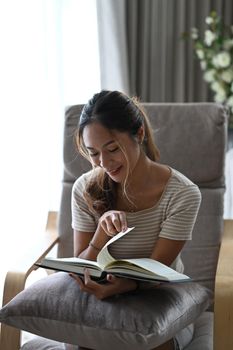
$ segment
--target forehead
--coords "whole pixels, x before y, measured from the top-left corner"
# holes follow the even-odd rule
[[[83,141],[86,147],[93,147],[93,148],[101,146],[110,141],[115,141],[117,137],[117,132],[108,129],[103,126],[99,123],[94,122],[86,126],[83,130]]]
[[[97,122],[93,122],[85,127],[83,131],[83,140],[85,147],[90,148],[96,148],[94,149],[105,147],[114,142],[121,144],[121,146],[125,147],[129,146],[127,145],[133,142],[130,136],[127,132],[122,132],[115,130],[110,130],[104,127],[104,126]]]

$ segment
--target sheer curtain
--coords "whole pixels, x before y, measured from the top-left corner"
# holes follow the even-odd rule
[[[193,45],[191,41],[181,40],[181,33],[190,31],[191,27],[196,27],[203,33],[205,29],[205,17],[214,9],[228,25],[233,23],[233,0],[177,0],[173,1],[167,0],[149,0],[145,1],[139,0],[98,0],[98,22],[100,34],[105,33],[101,36],[100,45],[101,87],[115,89],[119,88],[124,92],[139,96],[142,101],[147,102],[196,102],[213,101],[212,94],[203,78],[199,62],[194,56]],[[225,218],[233,218],[233,185],[232,181],[233,167],[233,156],[232,152],[226,157],[226,179]],[[118,52],[113,60],[112,54]]]
[[[59,206],[62,172],[62,144],[64,111],[66,106],[71,104],[84,103],[92,94],[100,89],[100,80],[95,0],[8,0],[0,2],[0,41],[1,45],[0,66],[0,92],[1,100],[0,153],[1,165],[0,188],[0,206],[1,210],[0,231],[0,241],[1,249],[0,260],[2,277],[4,273],[2,266],[9,267],[12,257],[20,256],[27,246],[27,241],[33,242],[33,238],[43,230],[48,210],[57,210]]]
[[[203,80],[202,74],[198,60],[194,56],[192,41],[181,40],[181,33],[190,31],[191,27],[196,27],[203,32],[205,25],[205,18],[212,10],[216,10],[219,15],[223,17],[226,24],[233,24],[233,2],[229,0],[177,0],[173,1],[167,0],[98,0],[98,21],[99,31],[101,35],[100,42],[101,87],[113,89],[118,87],[125,92],[129,91],[130,95],[136,95],[146,102],[190,102],[211,101],[212,97],[207,85]]]

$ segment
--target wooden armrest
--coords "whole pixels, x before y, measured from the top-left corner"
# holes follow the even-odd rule
[[[214,350],[233,349],[233,220],[225,220],[224,225],[224,231],[220,250],[215,283],[215,291],[214,314]]]
[[[7,303],[16,295],[24,289],[27,277],[32,271],[37,269],[38,267],[33,265],[47,255],[50,250],[58,243],[59,239],[57,229],[57,212],[49,212],[47,221],[46,230],[45,234],[41,236],[34,240],[33,244],[33,248],[28,252],[25,258],[18,263],[16,268],[8,272],[6,275],[3,294],[3,306]],[[6,325],[1,323],[0,344],[0,350],[18,350],[20,347],[20,330]]]

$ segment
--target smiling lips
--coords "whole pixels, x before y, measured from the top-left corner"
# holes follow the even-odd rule
[[[119,166],[119,167],[113,170],[111,170],[107,171],[108,174],[112,176],[114,176],[118,174],[122,167],[123,166]]]

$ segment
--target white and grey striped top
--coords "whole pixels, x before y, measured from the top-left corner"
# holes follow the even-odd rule
[[[171,169],[171,174],[160,200],[155,205],[150,208],[135,212],[126,212],[128,227],[134,226],[136,228],[111,245],[109,251],[116,258],[129,258],[150,257],[154,247],[159,237],[176,240],[190,240],[192,237],[192,232],[200,204],[201,200],[201,195],[198,187],[182,174],[176,170]],[[75,181],[72,192],[72,227],[76,230],[86,232],[95,232],[99,217],[93,215],[88,209],[83,197],[83,192],[87,181],[91,172],[84,174]],[[178,271],[183,273],[183,266],[179,256],[171,266]]]

